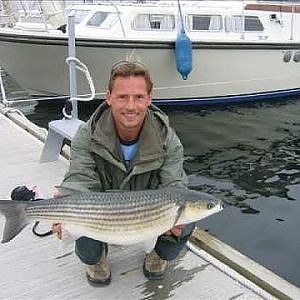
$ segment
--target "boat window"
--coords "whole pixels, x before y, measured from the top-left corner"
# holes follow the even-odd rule
[[[135,18],[133,22],[133,28],[136,30],[174,30],[175,26],[175,19],[174,15],[151,14],[140,14],[135,17]]]
[[[99,27],[97,28],[105,29],[109,29],[117,19],[118,17],[116,13],[106,12],[99,12],[101,11],[97,12],[91,17],[87,23],[88,26]]]
[[[220,15],[189,15],[188,18],[189,29],[193,31],[203,30],[208,31],[220,31],[222,28],[222,19]]]
[[[75,24],[77,24],[81,23],[82,20],[87,16],[90,11],[88,10],[80,10],[76,9],[71,11],[74,15]]]
[[[244,31],[263,31],[264,29],[263,25],[257,16],[245,16],[244,19]],[[239,15],[237,15],[232,17],[232,31],[235,32],[242,32],[243,17]]]

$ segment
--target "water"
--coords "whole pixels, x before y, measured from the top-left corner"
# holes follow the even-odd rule
[[[163,108],[168,114],[172,125],[180,137],[185,148],[185,168],[188,173],[191,187],[211,193],[223,199],[227,204],[222,213],[201,221],[201,227],[220,239],[294,284],[300,287],[300,242],[299,238],[300,192],[300,99],[292,99],[283,101],[247,104],[224,107],[193,108],[189,110]],[[46,127],[49,120],[61,117],[61,103],[48,103],[37,105],[34,114],[28,116],[32,121],[42,126]],[[79,106],[79,115],[85,121],[96,107],[95,103],[87,107],[85,103]]]

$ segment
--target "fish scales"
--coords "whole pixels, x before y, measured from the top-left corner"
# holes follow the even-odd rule
[[[176,203],[178,197],[172,197],[172,194],[164,193],[159,194],[149,195],[145,192],[134,192],[123,192],[126,194],[122,196],[122,193],[89,193],[88,196],[84,193],[74,194],[69,196],[61,197],[55,199],[43,200],[42,205],[37,202],[33,203],[32,206],[38,205],[41,206],[54,208],[57,206],[63,205],[73,207],[78,207],[82,205],[86,207],[91,206],[101,207],[103,209],[109,209],[112,207],[124,208],[150,206],[155,203]],[[129,195],[132,193],[134,195]],[[151,191],[147,191],[148,193]]]
[[[57,199],[56,203],[51,200],[46,203],[41,204],[37,203],[34,203],[26,208],[29,216],[37,216],[42,213],[45,217],[46,211],[51,211],[52,215],[58,214],[67,216],[68,214],[80,217],[86,215],[90,216],[95,215],[101,216],[104,215],[110,219],[114,216],[121,218],[124,216],[129,220],[133,217],[138,217],[140,216],[145,217],[154,215],[169,208],[169,205],[174,205],[174,202],[169,195],[165,193],[160,194],[168,197],[154,198],[147,197],[147,193],[143,193],[144,198],[140,197],[138,201],[130,194],[125,197],[121,194],[121,196],[114,199],[115,193],[104,193],[104,196],[99,197],[98,193],[93,193],[89,199],[83,199],[81,194],[74,197],[67,197],[62,200]]]
[[[104,223],[97,220],[93,221],[85,220],[70,219],[64,220],[70,222],[75,225],[83,226],[94,230],[105,231],[114,231],[119,230],[123,232],[126,231],[136,231],[141,230],[147,228],[152,228],[155,226],[161,226],[167,224],[169,224],[171,220],[171,218],[166,216],[164,217],[157,216],[157,217],[152,219],[145,222],[141,220],[135,221],[129,222],[131,223],[117,222]]]
[[[69,220],[74,219],[83,220],[87,219],[91,221],[100,221],[110,223],[118,222],[125,223],[131,223],[132,220],[143,220],[143,223],[156,218],[159,216],[163,216],[164,214],[168,215],[171,209],[174,208],[174,205],[166,207],[158,208],[154,210],[150,211],[145,211],[137,213],[128,211],[127,213],[121,212],[119,214],[113,213],[114,214],[100,212],[80,211],[75,212],[71,211],[68,212],[63,210],[59,211],[51,212],[40,210],[42,211],[34,211],[32,214],[28,212],[28,216],[32,218],[36,218],[47,219],[55,221],[59,221],[63,219]]]
[[[162,219],[165,217],[170,217],[170,208],[175,207],[173,206],[165,208],[161,209],[157,209],[156,211],[150,212],[145,211],[144,213],[136,214],[131,213],[127,214],[121,214],[112,216],[108,214],[99,214],[95,213],[91,214],[82,212],[79,212],[79,214],[71,212],[67,213],[64,211],[59,212],[37,213],[35,212],[33,215],[29,214],[30,217],[37,217],[34,219],[39,219],[50,220],[54,222],[70,221],[76,222],[78,224],[87,224],[92,223],[101,224],[106,226],[110,226],[135,225],[135,224],[152,222],[156,220]]]
[[[135,207],[125,208],[111,207],[104,209],[100,206],[94,205],[95,206],[85,205],[60,205],[55,207],[35,206],[31,206],[25,209],[29,215],[35,216],[41,214],[47,213],[49,210],[52,213],[67,213],[78,214],[78,215],[83,213],[91,215],[109,215],[113,216],[115,215],[119,216],[121,214],[131,215],[136,215],[148,213],[152,213],[153,211],[157,211],[162,210],[174,205],[172,202],[168,204],[160,204],[150,205],[142,207]]]
[[[36,202],[29,206],[28,207],[27,209],[31,208],[49,210],[49,209],[54,210],[58,210],[63,208],[65,210],[69,209],[74,210],[87,210],[94,211],[95,209],[101,211],[105,212],[108,211],[122,211],[131,210],[136,211],[146,209],[150,209],[170,204],[172,204],[172,202],[150,203],[145,203],[133,205],[127,204],[126,203],[122,205],[112,205],[108,203],[104,205],[95,203],[92,204],[83,202],[79,203],[80,204],[74,203],[71,204],[67,203],[54,203],[55,200],[52,200],[50,204],[44,205],[44,203],[38,203]]]
[[[143,228],[155,226],[160,222],[161,223],[172,220],[172,210],[176,210],[175,204],[168,204],[170,205],[159,206],[155,205],[155,207],[151,209],[137,211],[133,210],[120,211],[110,214],[110,212],[96,211],[93,212],[81,210],[74,211],[58,210],[51,212],[35,211],[27,213],[31,217],[35,217],[38,219],[50,220],[54,222],[59,222],[68,221],[78,225],[83,225],[87,227],[102,230],[115,230],[116,227],[126,231],[132,230],[135,228]]]

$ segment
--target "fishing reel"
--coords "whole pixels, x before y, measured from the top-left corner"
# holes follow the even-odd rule
[[[18,186],[12,190],[11,195],[11,199],[15,201],[34,201],[43,200],[39,198],[35,199],[36,194],[37,193],[33,190],[28,189],[25,185],[21,186]],[[36,236],[42,237],[50,235],[53,233],[52,230],[42,233],[37,232],[36,229],[39,223],[39,221],[36,221],[32,229],[33,234],[38,235]]]
[[[11,199],[15,201],[31,201],[35,200],[35,193],[33,190],[29,190],[26,186],[18,186],[12,190],[11,195]]]

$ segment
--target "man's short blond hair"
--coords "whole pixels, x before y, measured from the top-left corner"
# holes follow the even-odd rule
[[[116,78],[121,77],[140,76],[144,78],[146,82],[148,95],[152,92],[153,87],[153,83],[149,72],[145,66],[138,62],[123,61],[119,61],[121,62],[118,62],[112,67],[109,80],[108,87],[108,91],[112,92]]]

